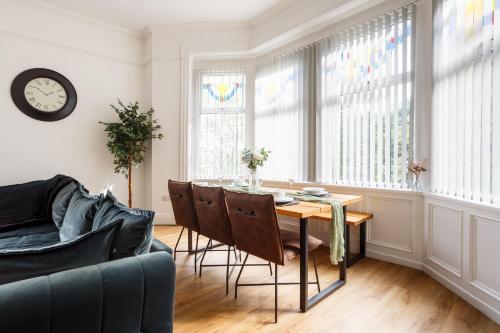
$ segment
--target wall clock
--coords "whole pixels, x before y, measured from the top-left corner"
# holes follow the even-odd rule
[[[72,113],[76,106],[77,102],[77,96],[75,88],[72,84],[66,77],[59,73],[48,69],[38,68],[34,68],[21,72],[13,81],[11,87],[11,96],[16,106],[25,114],[32,118],[43,121],[55,121],[63,119]]]

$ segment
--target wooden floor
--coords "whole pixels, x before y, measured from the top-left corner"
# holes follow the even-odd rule
[[[327,299],[306,313],[299,313],[299,286],[279,286],[279,314],[278,323],[274,325],[274,290],[273,286],[241,287],[238,291],[238,299],[234,300],[234,284],[238,271],[233,272],[230,281],[230,294],[225,296],[225,267],[204,268],[202,277],[194,276],[193,261],[194,255],[179,253],[176,260],[177,278],[174,331],[178,333],[185,332],[305,332],[309,333],[328,332],[500,332],[500,327],[480,312],[421,271],[367,258],[348,269],[348,281],[346,285]],[[320,281],[324,287],[339,276],[336,268],[328,263],[328,248],[321,248],[316,251]],[[247,267],[243,273],[240,282],[274,282],[267,267]],[[154,235],[173,248],[180,231],[177,226],[156,226]],[[299,261],[295,260],[290,264],[279,268],[279,281],[299,281]],[[205,263],[226,263],[226,252],[213,252],[206,255]],[[186,231],[178,249],[187,249]],[[200,246],[206,245],[206,239],[200,236]],[[314,280],[314,272],[310,266],[310,280]],[[316,290],[312,284],[310,288],[311,295]],[[258,259],[253,258],[253,262],[258,263]]]

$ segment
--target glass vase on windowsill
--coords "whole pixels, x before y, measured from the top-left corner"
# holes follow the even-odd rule
[[[241,153],[240,160],[250,171],[249,180],[248,178],[250,192],[257,192],[260,188],[260,182],[258,178],[257,169],[260,165],[262,167],[264,163],[268,158],[270,152],[264,148],[257,149],[253,148],[245,148]]]
[[[426,160],[425,158],[422,162],[418,161],[412,161],[409,166],[408,169],[410,172],[414,174],[414,176],[413,191],[417,191],[422,192],[423,188],[422,184],[420,180],[420,176],[421,172],[425,172],[427,170],[425,167]]]

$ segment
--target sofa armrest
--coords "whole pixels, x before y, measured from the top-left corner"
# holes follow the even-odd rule
[[[108,262],[15,282],[0,286],[0,333],[32,332],[113,333],[118,332],[169,333],[173,331],[173,313],[175,286],[175,266],[172,256],[168,253],[163,251]]]
[[[171,254],[173,253],[173,250],[167,245],[162,242],[156,238],[154,238],[151,246],[150,252],[156,252],[165,251]]]

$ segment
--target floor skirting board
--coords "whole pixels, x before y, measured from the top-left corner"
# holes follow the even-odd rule
[[[419,270],[422,270],[422,264],[421,262],[399,256],[394,255],[368,249],[366,251],[366,256],[372,258],[404,266],[412,268]]]
[[[463,287],[455,283],[434,269],[424,264],[421,269],[427,274],[447,288],[449,289],[482,312],[487,316],[493,320],[500,325],[500,311],[499,311],[487,303],[480,299],[470,292]]]

